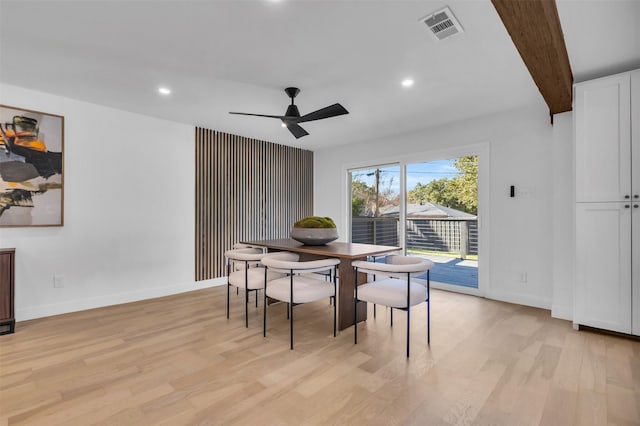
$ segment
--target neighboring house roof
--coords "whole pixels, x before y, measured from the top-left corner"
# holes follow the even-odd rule
[[[477,216],[454,209],[433,203],[428,202],[423,204],[407,204],[407,218],[448,218],[471,219],[477,218]],[[387,217],[399,216],[399,206],[385,206],[380,209],[380,216]]]

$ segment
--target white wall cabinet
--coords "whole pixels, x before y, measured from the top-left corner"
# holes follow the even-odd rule
[[[576,278],[574,296],[574,323],[625,333],[640,335],[640,92],[640,69],[575,85],[574,102],[576,193]]]
[[[631,188],[631,179],[630,74],[622,74],[591,81],[576,85],[574,105],[576,148],[576,202],[615,202],[623,200],[625,196],[630,196]]]

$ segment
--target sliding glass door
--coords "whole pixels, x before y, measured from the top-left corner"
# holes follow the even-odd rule
[[[400,178],[400,165],[387,165],[349,171],[351,210],[351,242],[361,243],[396,246],[400,245],[400,235],[399,218],[401,193]]]
[[[436,264],[430,272],[431,281],[442,288],[478,294],[479,280],[480,229],[478,225],[479,211],[479,156],[474,154],[420,162],[409,162],[352,169],[348,171],[350,211],[350,242],[399,246],[408,254],[428,258]]]
[[[431,272],[431,279],[436,282],[451,285],[478,289],[478,156],[465,156],[456,158],[427,162],[406,164],[406,217],[405,221],[406,243],[405,247],[408,254],[422,256],[430,259],[435,265]]]

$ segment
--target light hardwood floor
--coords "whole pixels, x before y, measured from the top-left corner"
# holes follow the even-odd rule
[[[376,321],[371,317],[359,327],[359,345],[353,345],[353,327],[332,338],[330,305],[323,302],[295,307],[295,350],[289,351],[287,322],[283,305],[270,306],[267,338],[262,337],[261,308],[251,307],[249,329],[244,329],[242,297],[232,294],[232,319],[225,319],[225,287],[218,287],[180,295],[18,323],[16,334],[0,336],[0,424],[59,425],[121,424],[125,425],[180,424],[303,425],[325,424],[418,425],[462,424],[485,425],[544,425],[640,424],[640,341],[588,331],[574,331],[569,322],[552,319],[548,311],[441,291],[432,291],[432,345],[426,346],[425,305],[413,311],[411,359],[405,359],[405,313],[395,312],[393,330],[389,326],[388,310],[379,308]]]

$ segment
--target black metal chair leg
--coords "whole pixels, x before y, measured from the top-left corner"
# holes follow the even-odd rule
[[[390,307],[390,326],[393,327],[393,309],[394,308]]]
[[[246,286],[247,283],[245,281],[245,328],[248,328],[248,311],[249,293],[248,289]]]
[[[266,337],[266,319],[267,299],[266,293],[267,287],[267,279],[266,281],[267,275],[267,268],[265,268],[265,278],[263,296],[263,337]]]
[[[336,272],[334,268],[333,282],[334,286],[334,291],[333,316],[333,336],[336,337],[336,319],[337,315],[336,308],[335,297],[337,288],[336,287]]]
[[[293,271],[291,271],[290,286],[290,301],[289,306],[290,312],[289,317],[290,315],[290,349],[293,350],[293,300],[294,302],[293,293]]]
[[[430,278],[429,273],[430,271],[428,269],[427,274],[427,339],[429,345],[430,343]]]
[[[230,291],[229,289],[230,285],[229,281],[230,271],[230,263],[231,262],[227,263],[227,294],[226,313],[227,319],[229,319],[229,303],[230,297],[229,295]]]
[[[255,290],[255,306],[257,309],[258,305],[258,302],[259,290]]]
[[[410,308],[408,305],[407,310],[407,341],[406,354],[407,358],[409,358],[410,344]]]
[[[376,319],[376,304],[373,304],[373,309],[374,319]],[[374,283],[376,280],[376,276],[374,273],[373,278]],[[377,261],[376,260],[376,256],[373,256],[373,262]]]
[[[354,307],[354,344],[357,344],[357,304],[358,300],[357,291],[358,284],[357,280],[358,276],[358,271],[356,267],[355,270],[356,278],[355,282],[355,286]]]
[[[407,326],[406,324],[407,329],[407,333],[406,354],[407,358],[409,358],[410,350],[410,305],[411,307],[410,300],[410,273],[407,273],[407,308]]]
[[[245,280],[244,284],[245,292],[245,328],[248,328],[248,305],[249,300],[248,279],[248,270],[249,268],[248,261],[245,261]]]

